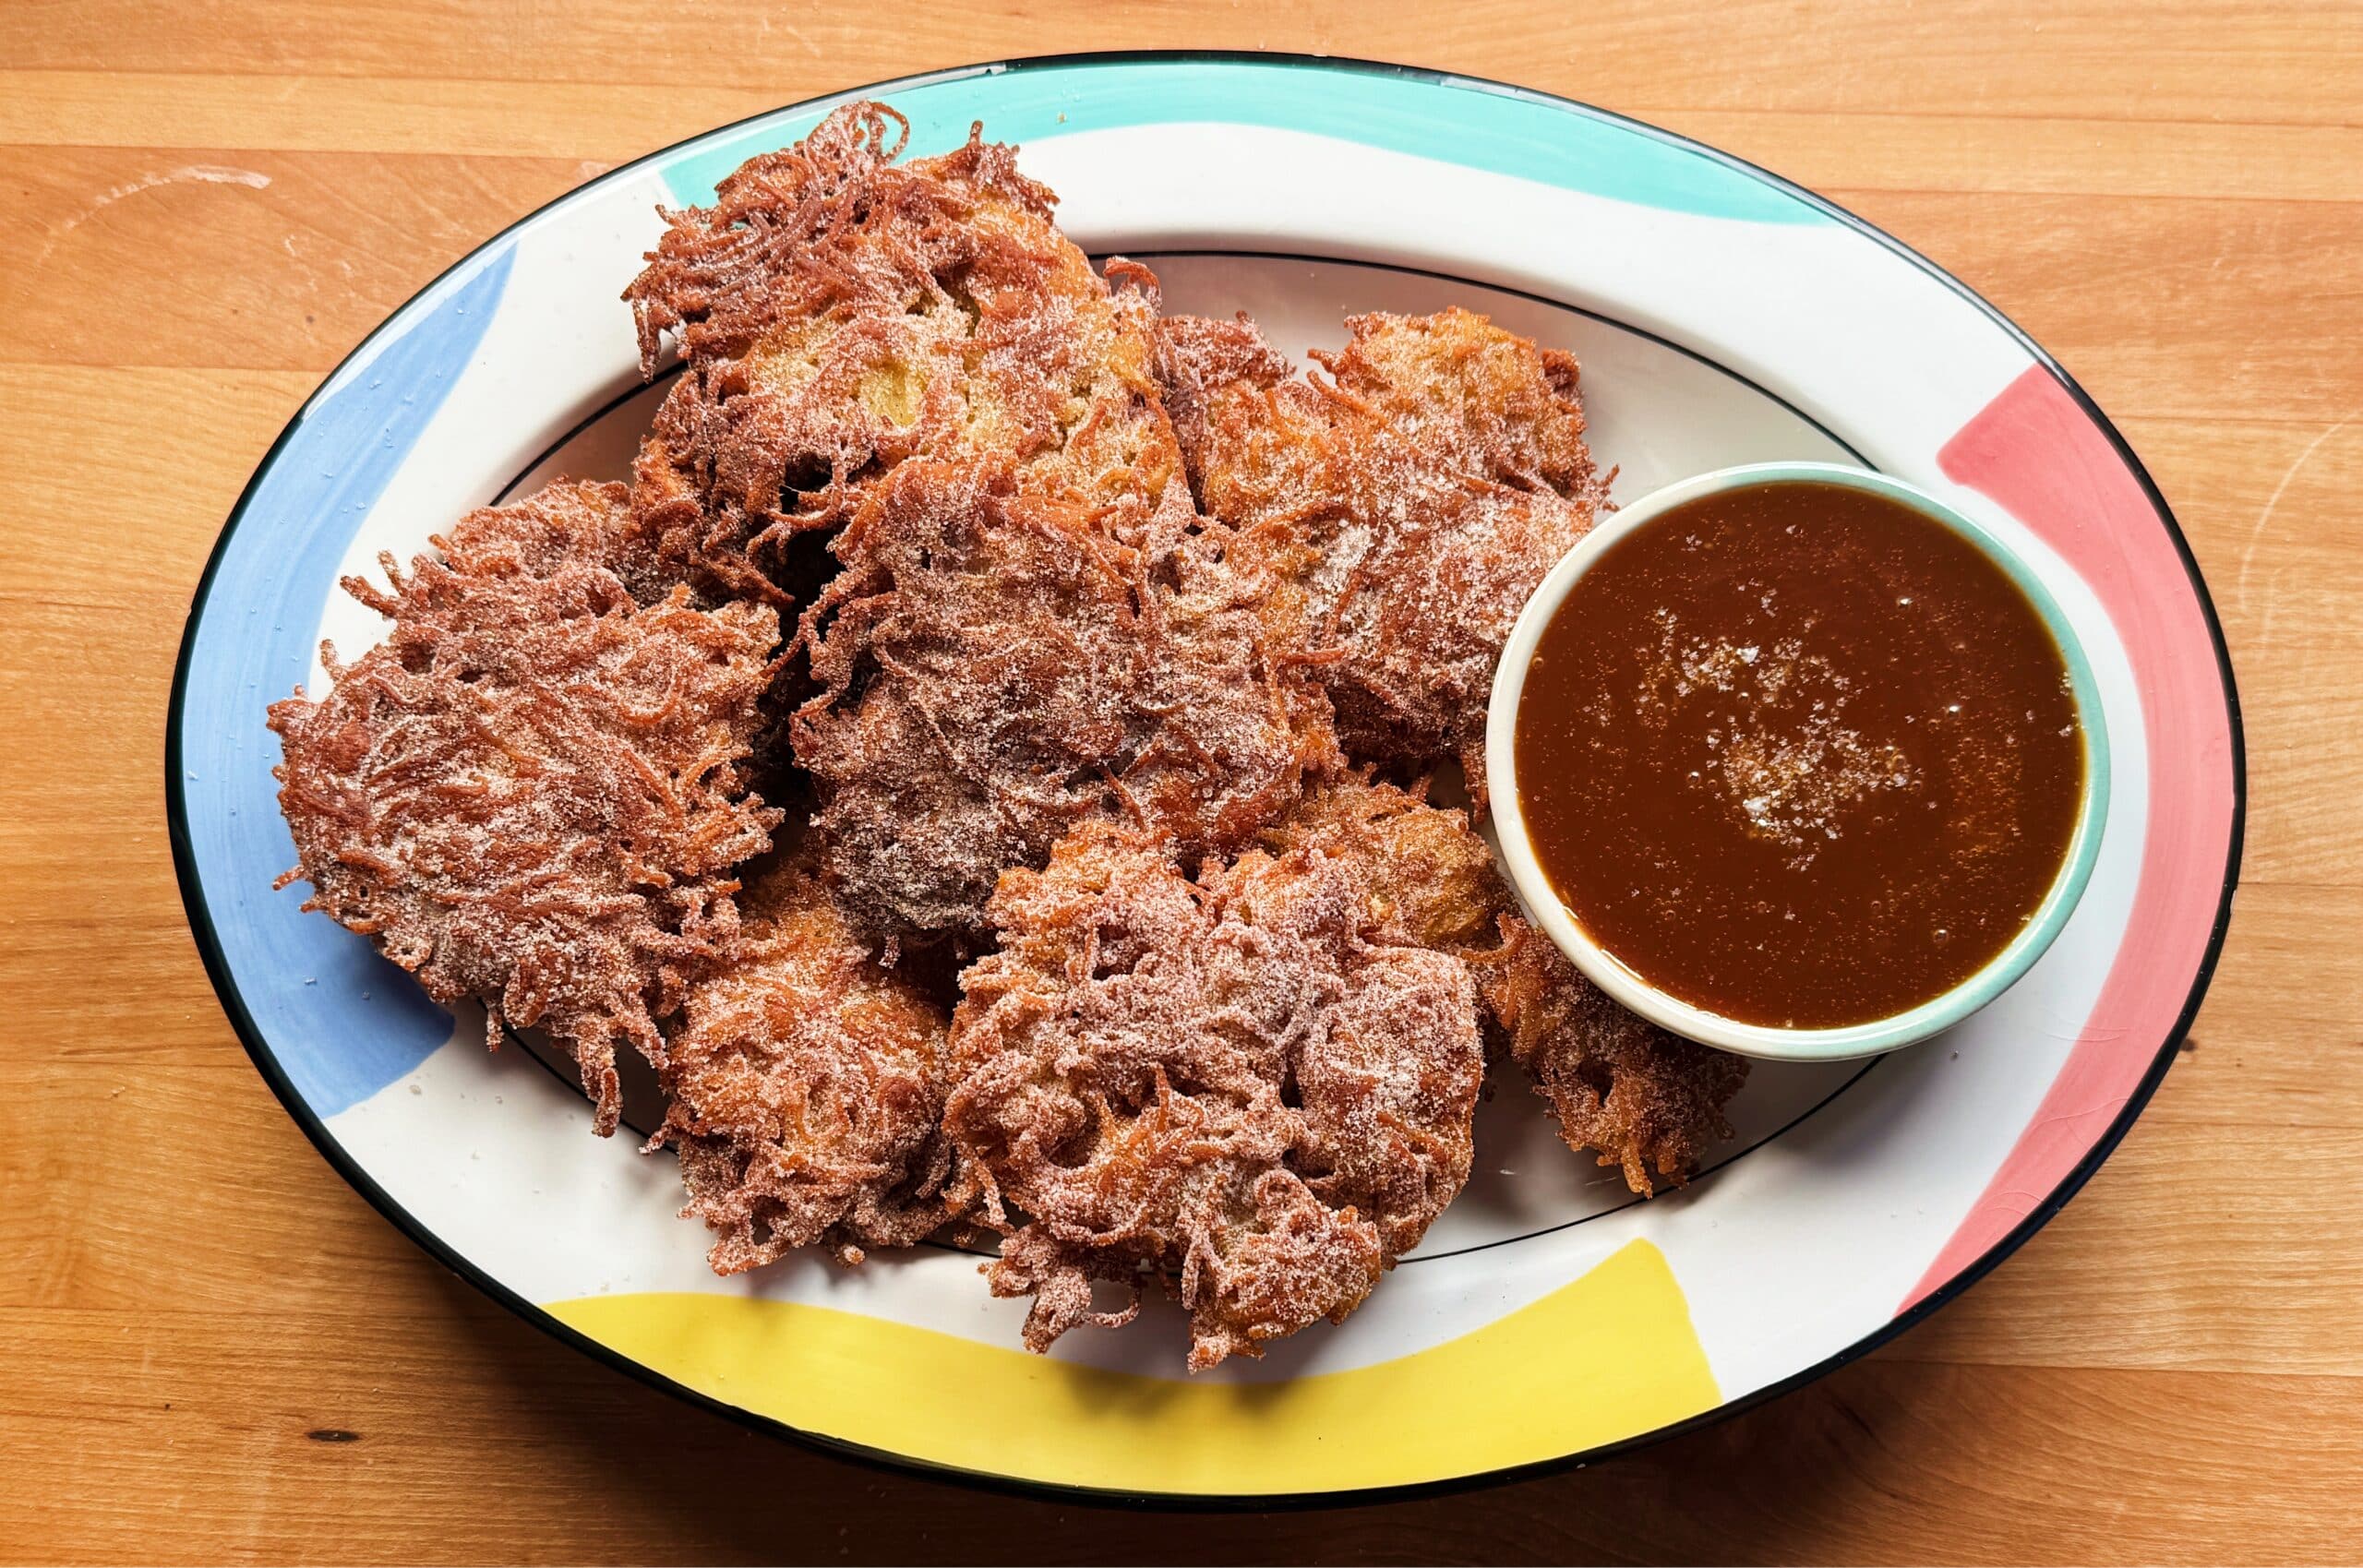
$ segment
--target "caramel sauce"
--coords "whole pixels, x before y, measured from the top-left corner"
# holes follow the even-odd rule
[[[1782,481],[1697,498],[1662,514],[1609,547],[1577,582],[1542,633],[1519,700],[1515,734],[1518,797],[1536,857],[1577,922],[1611,955],[1658,989],[1733,1021],[1778,1026],[1836,1027],[1886,1019],[1943,995],[1997,956],[2038,909],[2066,859],[2083,791],[2082,741],[2065,660],[2038,612],[2003,569],[1949,529],[1889,498],[1834,485]]]

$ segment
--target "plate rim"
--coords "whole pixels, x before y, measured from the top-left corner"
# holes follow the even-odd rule
[[[1157,49],[1045,54],[967,64],[830,90],[712,126],[625,162],[519,216],[453,260],[366,332],[308,394],[269,446],[225,518],[192,592],[164,714],[167,831],[184,913],[216,998],[265,1084],[333,1171],[426,1255],[534,1328],[646,1385],[754,1430],[835,1457],[906,1475],[1044,1501],[1189,1513],[1284,1511],[1371,1505],[1460,1493],[1582,1468],[1716,1424],[1806,1385],[1886,1345],[1961,1295],[2020,1249],[2077,1195],[2130,1131],[2172,1065],[2210,987],[2227,931],[2244,849],[2248,791],[2244,728],[2235,671],[2220,618],[2186,533],[2141,460],[2096,401],[2049,352],[1969,284],[1884,230],[1806,187],[1716,147],[1579,100],[1476,75],[1353,56],[1234,50]],[[1605,122],[1715,162],[1803,203],[1885,248],[1957,294],[2005,332],[2072,401],[2125,465],[2177,552],[2212,641],[2227,718],[2232,805],[2222,886],[2206,945],[2176,1019],[2121,1109],[2056,1186],[2010,1229],[1944,1283],[1839,1352],[1707,1410],[1642,1433],[1558,1456],[1458,1476],[1364,1488],[1275,1493],[1173,1493],[1086,1486],[971,1469],[798,1428],[703,1394],[586,1335],[491,1276],[392,1199],[330,1132],[295,1087],[255,1023],[222,952],[197,866],[184,784],[181,724],[197,638],[219,567],[259,486],[318,402],[399,317],[489,249],[586,188],[629,176],[688,146],[793,111],[861,96],[882,96],[941,81],[1076,66],[1125,67],[1180,64],[1219,67],[1254,66],[1387,78],[1430,87],[1491,92]]]

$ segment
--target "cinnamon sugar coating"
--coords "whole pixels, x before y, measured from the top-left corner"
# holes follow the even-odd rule
[[[669,1113],[648,1146],[674,1145],[690,1198],[685,1210],[717,1233],[709,1258],[717,1274],[730,1275],[775,1262],[793,1249],[824,1243],[842,1263],[859,1263],[867,1247],[912,1245],[962,1215],[976,1194],[939,1127],[948,1083],[947,1017],[943,1007],[906,976],[880,966],[816,879],[799,867],[774,874],[742,898],[748,915],[730,959],[688,989],[678,1025],[670,1032],[663,1076]]]
[[[779,628],[771,608],[739,603],[701,612],[681,591],[642,605],[627,583],[641,569],[623,485],[558,484],[517,505],[472,512],[405,572],[383,556],[390,590],[348,578],[345,588],[394,622],[385,640],[347,667],[323,649],[334,686],[317,704],[298,693],[271,706],[268,722],[282,739],[280,801],[298,849],[297,877],[313,885],[306,904],[369,938],[438,999],[485,999],[496,1040],[499,1020],[546,1029],[573,1053],[605,1134],[619,1109],[613,1048],[620,1039],[662,1061],[656,1020],[678,1005],[688,980],[726,951],[738,928],[730,868],[764,849],[779,815],[748,789],[742,772]]]
[[[1059,844],[1045,871],[1012,870],[991,901],[1002,948],[966,971],[952,1036],[959,1084],[947,1106],[947,1131],[989,1173],[985,1215],[1012,1231],[988,1277],[995,1295],[1033,1297],[1025,1341],[1040,1351],[1076,1324],[1126,1323],[1150,1282],[1177,1295],[1190,1316],[1193,1371],[1244,1354],[1320,1320],[1342,1321],[1458,1191],[1470,1167],[1470,1121],[1483,1074],[1474,983],[1465,964],[1445,953],[1400,944],[1367,914],[1372,894],[1351,863],[1316,853],[1251,854],[1190,880],[1154,838],[1093,822]],[[1094,1282],[1113,1286],[1121,1304],[1095,1306]]]
[[[1152,307],[1137,292],[1113,290],[1051,222],[1052,193],[1016,172],[1014,149],[972,138],[955,152],[898,163],[908,125],[891,109],[865,102],[839,108],[798,146],[753,159],[722,182],[713,206],[665,213],[668,229],[627,293],[639,325],[643,370],[654,374],[674,332],[688,370],[667,398],[637,470],[643,517],[669,562],[708,591],[783,603],[782,559],[794,533],[846,521],[865,486],[909,459],[982,462],[1011,472],[1020,487],[1097,507],[1128,497],[1153,504],[1180,470],[1180,456],[1150,372]]]
[[[1572,1148],[1595,1152],[1601,1165],[1618,1167],[1632,1191],[1648,1196],[1661,1180],[1681,1185],[1710,1147],[1732,1135],[1723,1109],[1745,1081],[1747,1060],[1673,1035],[1628,1012],[1598,989],[1518,912],[1487,847],[1460,811],[1429,806],[1421,793],[1348,775],[1310,793],[1297,812],[1265,834],[1266,844],[1282,852],[1313,851],[1359,864],[1363,883],[1373,891],[1373,917],[1391,923],[1411,940],[1463,959],[1477,976],[1492,1035],[1527,1072]]]
[[[1350,317],[1346,349],[1314,355],[1327,374],[1298,377],[1250,323],[1173,317],[1158,323],[1158,370],[1203,510],[1230,524],[1274,565],[1289,586],[1271,607],[1276,624],[1295,619],[1309,648],[1342,652],[1320,667],[1349,755],[1414,773],[1457,758],[1482,809],[1484,716],[1493,670],[1516,616],[1551,566],[1589,529],[1607,490],[1585,444],[1576,361],[1493,326],[1484,317],[1453,308],[1423,318],[1375,314]]]

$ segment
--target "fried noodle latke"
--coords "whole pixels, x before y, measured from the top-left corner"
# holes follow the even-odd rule
[[[1251,323],[1177,317],[1159,321],[1157,367],[1203,510],[1233,526],[1289,585],[1276,618],[1296,620],[1308,648],[1343,653],[1318,665],[1349,756],[1417,775],[1457,758],[1482,810],[1484,720],[1493,675],[1514,619],[1551,566],[1589,529],[1607,491],[1586,446],[1576,362],[1457,308],[1420,318],[1373,313],[1349,318],[1346,348],[1313,355],[1328,375],[1297,377]]]
[[[777,817],[741,777],[779,625],[771,608],[743,603],[694,610],[682,591],[643,606],[626,586],[637,568],[624,486],[558,484],[517,505],[473,512],[405,573],[383,556],[390,590],[348,578],[345,588],[394,622],[385,640],[347,667],[322,649],[334,686],[317,704],[297,694],[270,707],[269,724],[282,739],[280,800],[300,862],[280,880],[312,883],[306,904],[371,940],[439,1001],[484,998],[495,1043],[500,1021],[548,1029],[575,1057],[603,1135],[615,1128],[619,1104],[613,1047],[623,1039],[662,1063],[657,1019],[678,1006],[689,981],[726,950],[738,927],[730,867],[765,849]]]
[[[1310,792],[1296,812],[1265,833],[1264,842],[1281,852],[1316,851],[1355,864],[1377,903],[1373,912],[1413,940],[1465,960],[1477,977],[1493,1036],[1524,1070],[1547,1103],[1571,1148],[1594,1150],[1601,1165],[1618,1167],[1632,1191],[1648,1196],[1660,1179],[1681,1184],[1710,1147],[1732,1134],[1723,1109],[1746,1079],[1747,1060],[1673,1035],[1626,1011],[1597,988],[1518,912],[1487,847],[1460,811],[1433,807],[1418,792],[1349,775]]]
[[[1154,505],[1182,465],[1150,370],[1152,306],[1135,291],[1114,291],[1051,221],[1054,196],[1016,171],[1014,149],[983,142],[979,126],[961,150],[898,164],[909,126],[894,111],[865,102],[838,108],[798,146],[751,160],[720,184],[713,206],[666,212],[667,231],[626,294],[638,320],[643,372],[655,373],[666,332],[677,333],[688,371],[668,396],[638,465],[640,506],[666,558],[706,590],[785,603],[781,561],[795,533],[843,524],[867,486],[910,459],[984,462],[1014,473],[1021,488],[1097,506],[1128,497]]]
[[[1483,1072],[1474,983],[1465,964],[1445,953],[1398,943],[1369,917],[1370,893],[1352,864],[1316,853],[1250,854],[1189,880],[1155,838],[1093,822],[1059,844],[1045,871],[1010,871],[991,903],[1002,946],[967,970],[952,1036],[958,1081],[945,1125],[989,1175],[984,1215],[1012,1230],[988,1276],[995,1295],[1033,1297],[1025,1342],[1042,1351],[1072,1326],[1129,1322],[1148,1281],[1173,1291],[1191,1318],[1191,1368],[1200,1371],[1321,1320],[1342,1321],[1460,1189],[1470,1167],[1470,1123]],[[1130,1299],[1111,1311],[1094,1306],[1093,1282],[1110,1282]]]
[[[816,878],[800,867],[775,873],[742,897],[748,916],[731,958],[688,989],[678,1025],[670,1031],[662,1081],[670,1099],[667,1117],[647,1146],[674,1145],[690,1197],[686,1211],[717,1233],[709,1258],[717,1274],[730,1275],[773,1263],[798,1248],[825,1243],[842,1263],[860,1263],[866,1247],[910,1246],[962,1215],[977,1193],[939,1125],[948,1084],[947,1017],[942,1005],[905,976],[880,967]]]
[[[813,671],[824,690],[794,717],[796,754],[819,783],[823,867],[858,920],[873,937],[985,934],[985,904],[1005,867],[1040,865],[1061,834],[1086,818],[1116,818],[1170,836],[1184,856],[1234,851],[1294,801],[1303,777],[1335,765],[1336,747],[1320,691],[1266,649],[1256,607],[1262,588],[1227,551],[1228,530],[1194,517],[1179,485],[1154,514],[1130,500],[1098,510],[1023,491],[1009,476],[972,466],[908,462],[880,485],[834,546],[846,567],[803,620]]]

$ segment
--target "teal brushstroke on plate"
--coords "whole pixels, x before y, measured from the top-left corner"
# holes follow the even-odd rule
[[[1324,136],[1654,208],[1726,219],[1771,223],[1815,224],[1832,221],[1819,208],[1702,149],[1574,105],[1490,84],[1440,79],[1361,66],[1217,61],[1024,65],[978,67],[891,90],[886,101],[912,120],[911,155],[940,154],[965,142],[972,120],[984,119],[990,138],[1020,144],[1096,130],[1206,121],[1265,126]],[[690,206],[711,201],[716,182],[751,156],[789,145],[809,132],[839,99],[774,116],[685,149],[664,164],[663,175],[676,200]]]

